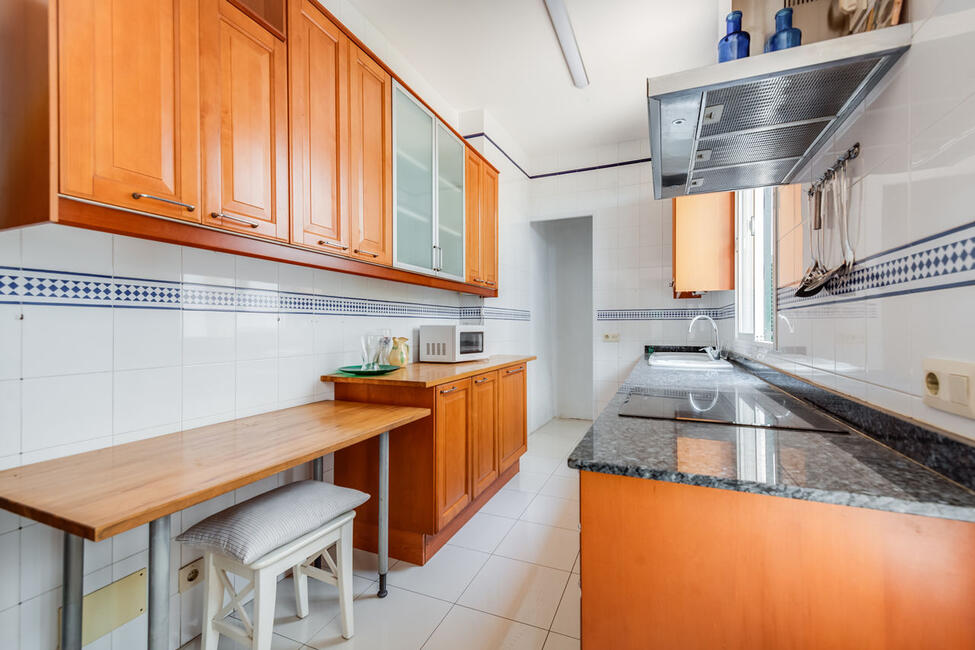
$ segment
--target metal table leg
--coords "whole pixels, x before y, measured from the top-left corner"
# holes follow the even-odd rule
[[[318,457],[312,460],[312,466],[313,480],[320,482],[324,480],[324,463],[323,461],[324,457]],[[314,566],[319,569],[324,569],[324,561],[322,557],[318,557],[314,562]]]
[[[148,626],[148,650],[169,650],[170,631],[169,626],[170,576],[170,548],[171,530],[170,518],[168,515],[150,522],[149,527]]]
[[[379,434],[379,507],[378,540],[379,588],[378,597],[383,598],[387,596],[386,581],[388,566],[388,538],[389,534],[388,507],[389,475],[389,431]]]
[[[82,617],[84,562],[84,541],[81,537],[65,532],[63,543],[63,579],[62,602],[61,631],[61,650],[82,650]]]

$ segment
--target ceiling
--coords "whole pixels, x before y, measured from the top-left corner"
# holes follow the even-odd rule
[[[352,4],[363,13],[459,113],[482,108],[503,126],[532,160],[591,147],[648,137],[645,78],[713,63],[716,59],[717,17],[719,0],[565,0],[591,83],[584,89],[574,88],[542,0],[352,0]]]

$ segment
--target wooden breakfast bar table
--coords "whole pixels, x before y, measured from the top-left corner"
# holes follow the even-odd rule
[[[388,558],[389,431],[431,415],[427,408],[336,401],[323,401],[29,465],[0,472],[0,508],[64,531],[61,650],[81,650],[84,561],[84,538],[98,542],[146,523],[149,527],[148,604],[148,650],[169,650],[170,517],[173,513],[312,460],[315,480],[322,480],[322,456],[379,435],[379,554],[380,597],[384,597]]]

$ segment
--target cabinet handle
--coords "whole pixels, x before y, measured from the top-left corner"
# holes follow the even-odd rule
[[[496,286],[496,283],[492,281],[488,280],[486,280],[485,283],[486,284],[490,286]]]
[[[474,381],[474,384],[480,384],[485,382],[489,380],[489,377],[485,377]]]
[[[455,386],[449,389],[445,389],[440,391],[440,394],[446,394],[451,393],[457,390],[458,388],[459,387]]]
[[[473,278],[473,282],[479,283],[483,283],[485,281],[479,278]]]
[[[378,258],[380,254],[356,248],[358,249],[354,249],[355,254],[363,254],[368,255],[374,258]]]
[[[210,216],[215,219],[225,219],[245,225],[252,228],[258,228],[260,224],[254,221],[247,219],[219,212],[212,212]]]
[[[518,373],[523,371],[525,369],[522,367],[517,367],[519,368],[508,369],[505,373],[509,375]]]
[[[318,243],[319,245],[331,247],[336,248],[342,250],[348,250],[348,246],[337,243],[324,240],[319,240]]]
[[[151,199],[162,202],[183,207],[190,212],[196,210],[194,205],[174,200],[156,196],[142,193],[134,192],[131,196],[135,199]]]

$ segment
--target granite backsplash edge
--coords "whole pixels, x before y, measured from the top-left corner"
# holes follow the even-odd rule
[[[764,381],[843,420],[875,440],[934,471],[970,489],[975,490],[975,443],[968,444],[918,422],[906,419],[820,386],[811,383],[736,352],[727,352],[728,358]]]

